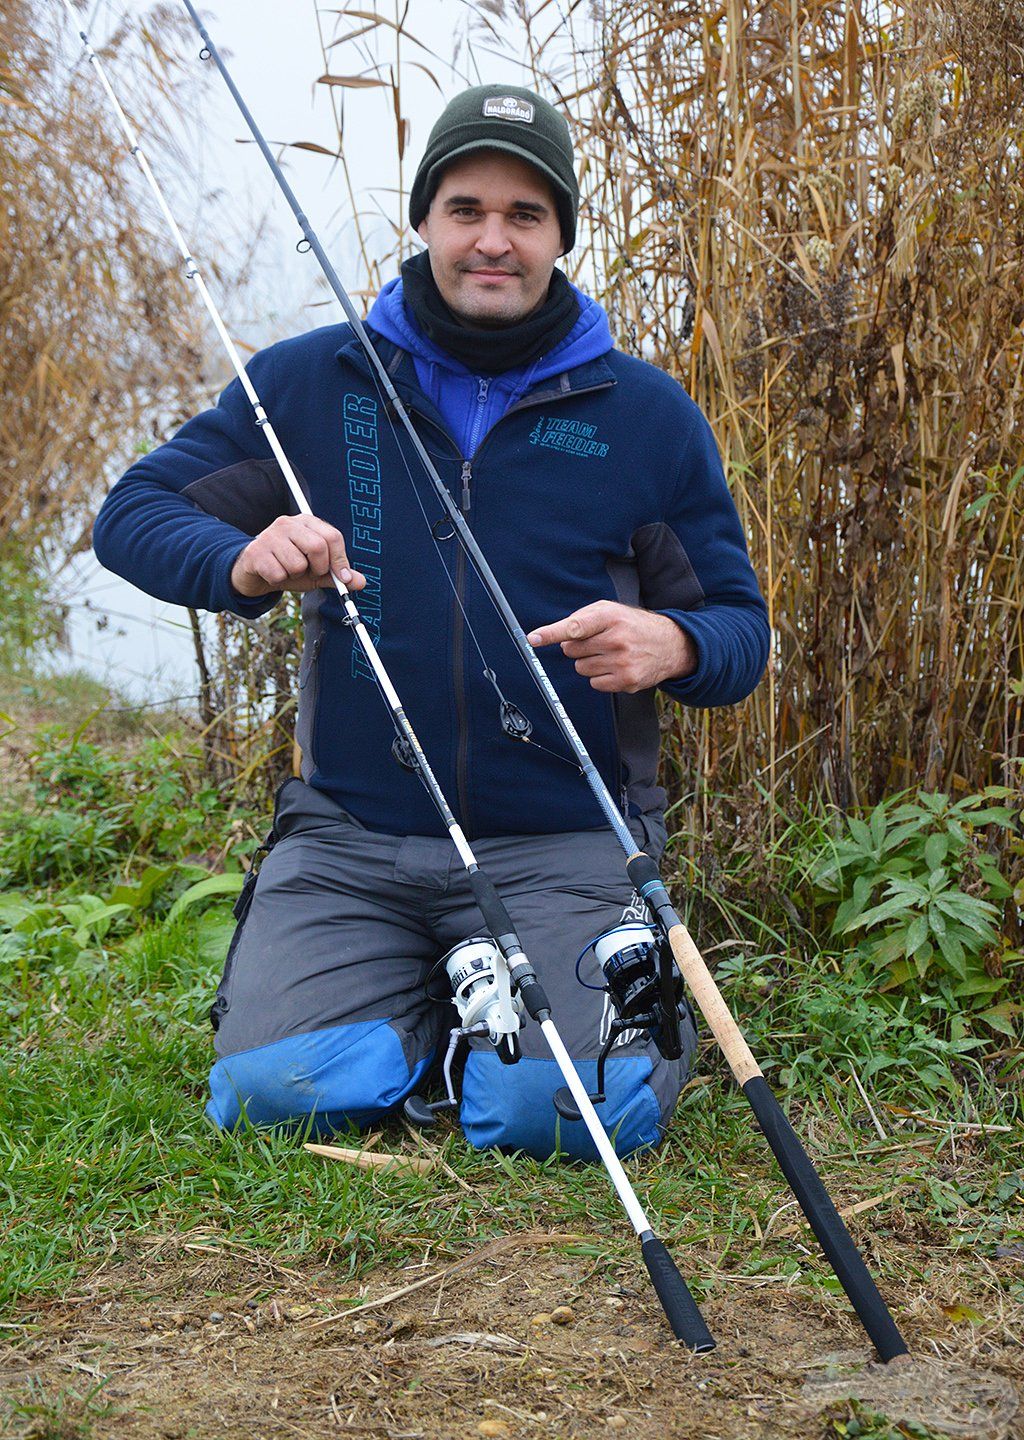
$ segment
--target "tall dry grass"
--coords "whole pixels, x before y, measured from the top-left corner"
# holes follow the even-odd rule
[[[224,380],[224,360],[172,242],[61,6],[36,0],[9,0],[0,19],[0,420],[0,574],[8,586],[4,599],[5,659],[52,642],[57,627],[42,596],[65,558],[88,545],[95,511],[105,492],[136,455],[167,438],[187,416],[206,405]],[[296,651],[294,614],[285,612],[268,623],[192,617],[199,686],[198,731],[212,778],[266,790],[291,767],[291,685]],[[100,56],[163,184],[169,185],[174,209],[193,187],[191,158],[174,147],[172,118],[187,107],[193,87],[207,84],[184,12],[161,3],[116,24]],[[198,237],[202,268],[221,298],[230,300],[244,279],[244,261],[221,266],[217,245]],[[96,35],[109,18],[103,5],[82,13]]]
[[[995,781],[1020,785],[1024,696],[1024,411],[1024,180],[1020,168],[1024,115],[1024,11],[1010,0],[868,5],[859,0],[729,0],[710,6],[666,0],[607,4],[596,49],[545,69],[556,35],[531,46],[536,73],[561,91],[580,144],[587,197],[586,258],[622,345],[676,373],[713,422],[771,611],[776,640],[770,674],[747,704],[726,713],[680,714],[671,721],[679,793],[768,790],[775,799],[824,797],[844,808],[911,784],[960,789]]]
[[[165,426],[188,413],[204,389],[200,324],[176,259],[140,198],[135,169],[92,73],[68,69],[82,48],[71,34],[63,8],[33,0],[7,0],[0,23],[0,342],[0,547],[59,555],[87,541],[97,499],[138,450],[153,442]],[[158,7],[114,32],[104,59],[117,67],[129,111],[145,123],[174,103],[174,77],[164,79],[165,42],[177,29],[169,8]],[[146,62],[160,59],[160,71]]]

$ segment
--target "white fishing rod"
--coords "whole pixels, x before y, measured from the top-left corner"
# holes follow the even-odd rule
[[[486,1017],[472,1033],[487,1032],[502,1060],[513,1061],[518,1053],[519,999],[538,1023],[642,1247],[643,1258],[674,1334],[696,1353],[710,1350],[716,1345],[681,1274],[653,1228],[604,1129],[586,1089],[552,1019],[549,1002],[520,943],[507,909],[480,865],[437,780],[347,586],[332,571],[332,579],[344,610],[345,619],[359,641],[399,733],[466,869],[472,892],[494,942],[492,968],[481,971],[465,998],[474,1015]],[[159,206],[184,263],[186,277],[194,282],[253,410],[255,424],[262,430],[300,513],[311,516],[313,512],[195,260],[170,209],[133,128],[69,0],[62,1],[125,136],[129,150],[139,166]]]
[[[190,0],[182,0],[203,42],[200,59],[213,59],[297,221],[307,248],[315,255],[328,282],[365,351],[380,392],[388,399],[387,411],[398,418],[455,532],[626,856],[626,871],[665,941],[660,962],[660,1012],[664,1025],[671,1027],[675,1013],[673,960],[711,1029],[823,1251],[883,1361],[905,1354],[908,1348],[863,1259],[803,1145],[790,1124],[697,947],[675,909],[654,860],[638,848],[624,818],[572,722],[461,511],[437,471],[342,282]]]

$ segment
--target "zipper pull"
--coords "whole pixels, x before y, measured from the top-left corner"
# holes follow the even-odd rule
[[[482,405],[486,402],[488,394],[490,380],[478,377],[478,404]]]
[[[471,505],[470,485],[471,473],[471,462],[465,459],[462,466],[461,477],[462,490],[461,501],[461,508],[464,514],[469,512]]]

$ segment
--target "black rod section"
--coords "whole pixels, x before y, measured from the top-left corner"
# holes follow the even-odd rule
[[[697,1354],[706,1353],[717,1346],[690,1292],[663,1242],[651,1232],[641,1238],[642,1255],[651,1279],[676,1338],[681,1340]]]
[[[857,1247],[829,1195],[814,1165],[785,1115],[775,1095],[763,1077],[755,1077],[747,1082],[742,1088],[763,1132],[821,1247],[882,1361],[886,1362],[908,1352],[908,1347],[896,1325]]]

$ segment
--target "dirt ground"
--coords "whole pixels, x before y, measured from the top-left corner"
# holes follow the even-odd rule
[[[867,1344],[842,1299],[779,1279],[715,1273],[712,1256],[686,1255],[690,1274],[716,1275],[714,1294],[702,1305],[719,1347],[697,1358],[674,1345],[640,1263],[612,1264],[565,1251],[566,1237],[533,1232],[469,1249],[459,1264],[433,1259],[346,1285],[327,1269],[294,1268],[214,1243],[174,1239],[143,1245],[127,1259],[118,1254],[74,1294],[10,1341],[0,1363],[0,1384],[9,1411],[0,1433],[37,1440],[276,1440],[280,1437],[381,1436],[399,1440],[460,1440],[485,1435],[513,1437],[585,1437],[628,1433],[630,1440],[769,1440],[838,1435],[834,1422],[851,1416],[850,1402],[815,1384],[839,1363],[868,1360]],[[1014,1381],[1024,1394],[1024,1314],[1009,1309],[981,1324],[960,1323],[924,1294],[901,1309],[905,1332],[919,1360],[904,1388],[937,1397],[946,1382],[969,1376],[974,1417],[949,1433],[985,1440],[1024,1436]],[[884,1403],[890,1421],[913,1419],[916,1400]],[[956,1414],[971,1412],[958,1392]]]

